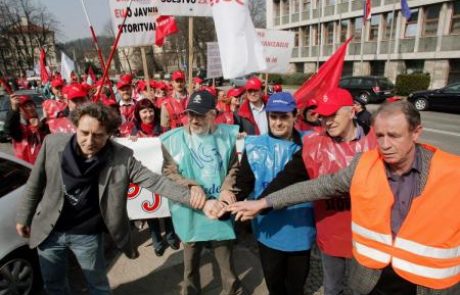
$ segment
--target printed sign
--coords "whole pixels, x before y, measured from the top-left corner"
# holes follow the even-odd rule
[[[284,73],[288,71],[289,60],[291,56],[294,45],[295,32],[273,30],[257,29],[257,34],[264,48],[265,62],[266,60],[267,68],[264,72],[267,73]]]
[[[128,215],[131,220],[155,218],[161,218],[170,216],[169,208],[167,200],[156,194],[135,184],[130,184],[127,194],[127,207]],[[117,138],[115,141],[133,150],[135,158],[141,162],[146,167],[153,172],[161,174],[161,170],[163,159],[161,148],[161,141],[157,138],[140,138],[135,142],[132,141],[126,138]]]
[[[215,78],[223,76],[220,56],[219,47],[217,42],[208,42],[207,45],[207,77],[208,79]]]
[[[110,16],[111,14],[113,28],[115,35],[117,34],[119,27],[122,23],[125,15],[127,14],[127,18],[122,30],[122,34],[118,46],[121,47],[150,46],[154,44],[155,36],[155,19],[159,14],[157,4],[160,1],[150,0],[134,0],[128,10],[127,7],[130,0],[109,0],[110,8]]]
[[[212,11],[211,0],[156,0],[155,3],[161,15],[184,16],[193,16],[212,17]]]

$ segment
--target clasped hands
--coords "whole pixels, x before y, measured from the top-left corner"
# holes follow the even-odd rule
[[[237,202],[236,196],[231,191],[225,190],[221,191],[218,199],[207,199],[205,194],[201,187],[197,186],[193,186],[191,189],[191,199],[190,204],[193,209],[201,209],[206,216],[211,219],[217,219],[223,216],[226,212],[230,212],[235,215],[235,220],[239,220],[244,221],[253,219],[260,211],[266,207],[266,203],[265,200],[247,201]]]

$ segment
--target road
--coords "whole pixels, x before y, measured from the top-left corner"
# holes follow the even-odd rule
[[[421,116],[423,131],[420,142],[430,144],[436,146],[445,151],[460,155],[460,114],[456,114],[436,112],[427,111],[425,112],[421,112]],[[379,105],[370,105],[368,108],[371,112],[377,109]]]

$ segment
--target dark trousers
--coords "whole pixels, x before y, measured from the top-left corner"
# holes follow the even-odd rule
[[[390,265],[382,270],[382,273],[377,284],[369,295],[416,295],[416,289],[417,291],[416,285],[407,281],[396,274]]]
[[[162,219],[164,222],[165,238],[166,240],[164,240],[161,234],[160,219],[156,218],[151,219],[147,219],[147,223],[151,234],[153,245],[155,249],[161,248],[165,244],[166,241],[170,244],[175,243],[178,238],[175,233],[171,217],[163,218]]]
[[[306,282],[309,271],[310,254],[310,250],[305,251],[289,252],[281,251],[270,248],[260,243],[258,243],[261,262],[267,287],[270,295],[304,295],[304,286]]]

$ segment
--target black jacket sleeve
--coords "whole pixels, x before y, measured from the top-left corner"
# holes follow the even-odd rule
[[[18,111],[14,111],[11,109],[9,109],[6,116],[5,121],[4,129],[6,134],[7,134],[12,138],[17,141],[23,140],[22,139],[22,135],[20,123],[20,112]]]
[[[244,152],[240,163],[240,167],[236,177],[235,185],[233,189],[233,193],[234,193],[238,201],[241,201],[247,198],[247,197],[254,189],[255,181],[255,177],[253,171],[252,171],[248,161],[246,152]]]

